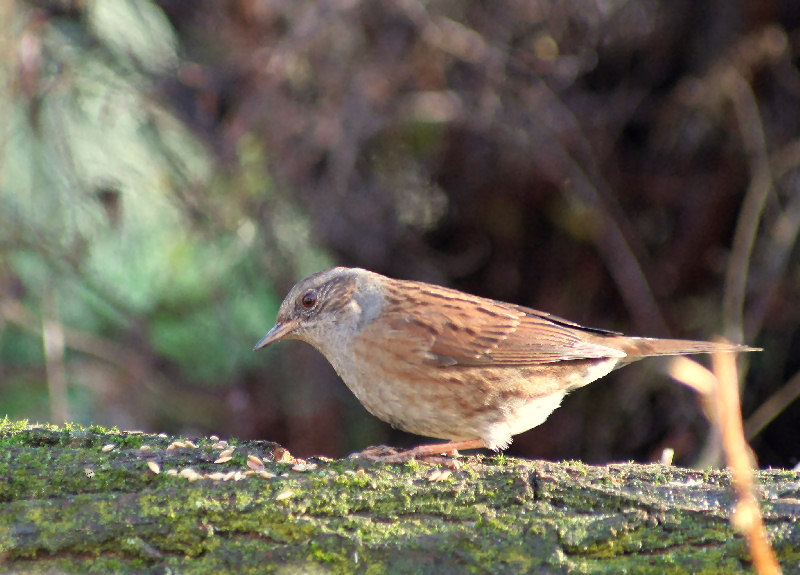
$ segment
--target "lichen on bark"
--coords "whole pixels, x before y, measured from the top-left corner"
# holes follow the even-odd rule
[[[298,463],[274,443],[230,440],[232,460],[214,464],[223,448],[212,438],[193,438],[188,447],[178,438],[99,428],[38,426],[0,420],[0,560],[4,572],[81,572],[392,573],[565,573],[748,573],[747,546],[730,525],[731,492],[729,474],[720,470],[698,471],[663,465],[617,464],[594,467],[577,462],[528,461],[498,456],[465,456],[456,469],[424,463],[382,464],[320,458]],[[794,471],[768,470],[758,472],[766,526],[785,573],[797,572],[800,561],[800,477]],[[177,473],[189,467],[196,472],[193,482]],[[252,463],[251,454],[263,461],[263,469]]]

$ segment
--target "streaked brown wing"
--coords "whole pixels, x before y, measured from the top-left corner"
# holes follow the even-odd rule
[[[622,333],[605,329],[584,326],[577,323],[549,313],[519,305],[502,302],[495,302],[512,309],[518,311],[524,314],[540,318],[559,325],[575,329],[581,332],[609,336],[623,336]]]
[[[466,295],[453,290],[412,282],[401,282],[407,285],[391,292],[384,315],[396,336],[399,345],[407,345],[425,355],[424,362],[444,366],[460,365],[465,366],[532,365],[579,359],[625,357],[625,353],[617,349],[592,342],[589,337],[583,337],[583,328],[568,321],[551,321],[547,315],[530,309]],[[402,313],[402,309],[412,310],[416,313]]]

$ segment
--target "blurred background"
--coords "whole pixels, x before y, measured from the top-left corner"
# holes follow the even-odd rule
[[[800,257],[800,4],[792,1],[464,1],[252,0],[0,0],[0,415],[43,422],[79,421],[148,431],[275,440],[297,455],[342,456],[377,442],[409,447],[422,439],[394,431],[365,412],[318,352],[297,341],[256,353],[250,349],[273,324],[279,301],[296,280],[332,265],[362,266],[395,277],[428,281],[545,310],[588,325],[641,335],[704,338],[720,335],[766,349],[740,359],[747,431],[761,466],[795,466],[800,449]],[[680,464],[713,462],[715,445],[695,394],[668,379],[657,360],[626,368],[570,396],[545,424],[516,438],[508,453],[530,457],[652,461],[672,447]]]

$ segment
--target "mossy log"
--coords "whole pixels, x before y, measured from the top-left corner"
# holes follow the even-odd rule
[[[43,427],[0,420],[0,504],[0,571],[7,573],[115,572],[196,573],[645,573],[750,573],[746,542],[736,534],[729,520],[732,499],[729,474],[719,470],[698,471],[662,465],[616,464],[599,467],[573,462],[557,463],[482,456],[462,457],[457,467],[424,463],[385,464],[319,459],[297,462],[275,443],[229,441],[234,453],[220,458],[226,446],[209,437],[186,443],[174,438],[90,427]],[[758,473],[767,530],[785,573],[800,573],[800,478],[797,472],[770,469]]]

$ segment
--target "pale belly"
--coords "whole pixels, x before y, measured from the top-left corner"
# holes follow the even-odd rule
[[[369,362],[356,362],[340,357],[336,363],[331,362],[339,375],[368,411],[397,428],[416,434],[450,440],[482,439],[491,449],[503,449],[510,443],[513,436],[539,425],[557,408],[568,391],[587,384],[609,373],[616,365],[617,359],[584,360],[525,367],[459,367],[406,366],[402,369],[389,370],[374,358]]]

